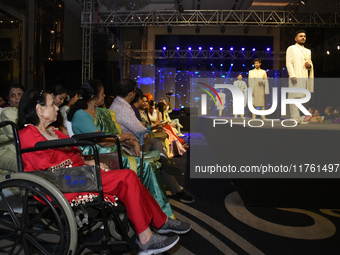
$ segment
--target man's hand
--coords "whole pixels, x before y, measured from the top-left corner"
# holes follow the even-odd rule
[[[133,147],[134,148],[134,152],[135,152],[137,157],[141,156],[140,155],[140,147],[139,143],[135,140],[129,140],[132,142],[130,143]]]
[[[258,84],[259,85],[263,85],[263,81],[259,81]]]
[[[297,79],[298,78],[294,77],[292,79],[291,77],[291,81],[293,84],[297,83]]]
[[[306,69],[310,69],[311,68],[311,64],[309,62],[305,62],[305,67]]]

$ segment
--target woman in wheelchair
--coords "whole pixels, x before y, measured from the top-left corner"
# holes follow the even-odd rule
[[[140,156],[140,146],[135,137],[131,134],[122,132],[120,126],[116,121],[115,112],[106,108],[96,107],[103,105],[105,97],[103,85],[99,80],[88,80],[90,81],[85,81],[81,87],[81,98],[73,105],[71,107],[68,114],[68,120],[72,122],[72,129],[75,134],[79,134],[97,132],[102,132],[115,135],[119,137],[120,141],[126,143],[134,149],[136,155]],[[143,160],[143,183],[159,204],[165,214],[169,217],[175,218],[173,212],[166,196],[162,191],[160,187],[164,186],[160,179],[160,184],[159,185],[151,164],[147,160]],[[102,141],[97,143],[97,149],[100,154],[111,153],[116,151],[115,140],[112,138],[106,138]],[[135,170],[137,175],[140,176],[140,159],[137,157],[126,155],[122,157],[122,159],[124,168]],[[89,146],[79,148],[84,155],[93,155],[93,149]]]
[[[170,237],[159,235],[170,232],[180,234],[188,232],[191,228],[190,224],[181,222],[167,217],[158,204],[147,189],[143,186],[134,172],[128,169],[110,171],[105,164],[101,164],[101,173],[104,193],[107,200],[114,202],[116,195],[126,207],[128,216],[133,224],[138,236],[137,244],[141,254],[150,254],[159,253],[167,250],[174,246],[180,238],[176,235]],[[37,142],[62,138],[68,138],[68,136],[48,125],[56,120],[58,108],[53,102],[51,94],[40,92],[34,88],[25,92],[21,99],[18,112],[19,112],[18,124],[19,134],[22,149],[33,147]],[[66,148],[51,149],[43,151],[31,152],[23,154],[22,158],[25,171],[30,171],[43,170],[48,171],[52,169],[56,172],[58,168],[65,167],[73,167],[85,165],[93,165],[95,161],[85,161],[81,151],[76,147],[64,147]],[[64,195],[70,203],[76,200],[81,200],[89,195],[84,193],[68,193]],[[152,232],[149,227],[150,224],[159,229],[157,234]]]

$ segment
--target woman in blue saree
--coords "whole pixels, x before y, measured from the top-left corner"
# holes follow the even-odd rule
[[[136,155],[140,154],[139,144],[134,136],[130,134],[122,132],[120,126],[116,121],[115,112],[108,109],[97,107],[104,104],[104,99],[105,97],[103,85],[99,80],[90,80],[84,82],[81,88],[81,96],[77,102],[73,105],[71,107],[67,116],[68,120],[72,122],[72,127],[74,134],[79,134],[95,132],[102,132],[116,135],[120,140],[120,142],[126,143],[132,147]],[[165,214],[169,217],[174,217],[172,210],[167,198],[160,188],[159,182],[156,178],[155,174],[151,165],[148,161],[144,160],[143,163],[143,185],[148,189],[160,206]],[[98,150],[100,154],[107,153],[116,152],[117,148],[114,139],[106,138],[104,140],[97,143]],[[124,155],[122,160],[124,168],[134,170],[139,176],[140,164],[140,159],[137,157]],[[88,146],[80,148],[84,155],[92,155],[93,153],[92,149]]]

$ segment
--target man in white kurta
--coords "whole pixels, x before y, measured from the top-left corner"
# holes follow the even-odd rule
[[[298,88],[303,88],[309,90],[311,93],[314,92],[314,83],[313,79],[314,77],[313,66],[311,58],[311,51],[304,46],[306,39],[306,35],[305,31],[301,30],[295,33],[295,38],[296,44],[288,47],[286,54],[286,65],[289,76],[289,87]],[[298,120],[300,116],[300,112],[297,106],[295,104],[290,106],[290,115],[291,119]],[[289,98],[301,98],[305,97],[305,94],[299,93],[289,93]]]
[[[265,70],[260,69],[261,64],[261,60],[259,59],[255,59],[254,62],[255,69],[250,71],[249,70],[249,75],[248,80],[249,88],[252,88],[253,102],[253,106],[256,107],[260,107],[260,110],[265,110],[265,94],[269,94],[269,87],[268,82],[267,75]],[[256,118],[256,114],[252,114],[252,118],[254,119]],[[264,120],[265,120],[265,116],[263,115],[260,117]]]
[[[222,112],[225,106],[225,99],[226,97],[225,92],[224,94],[221,88],[218,94],[221,100],[221,102],[220,101],[218,97],[216,96],[215,102],[216,101],[217,110],[219,110],[219,116],[222,116]],[[222,102],[222,105],[221,103]]]
[[[244,97],[244,107],[246,107],[247,97],[247,87],[246,83],[242,80],[242,76],[240,73],[237,77],[238,80],[236,81],[234,81],[233,85],[238,87],[243,93]],[[234,118],[237,118],[238,115],[234,115]],[[241,115],[241,118],[244,119],[244,115]]]

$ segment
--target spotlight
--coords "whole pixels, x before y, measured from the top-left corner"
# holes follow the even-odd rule
[[[200,33],[200,27],[198,25],[195,29],[196,34],[197,33]]]
[[[244,30],[244,34],[248,34],[249,30],[249,27],[245,27]]]
[[[267,50],[268,53],[271,49],[269,47],[265,50]]]
[[[299,1],[304,5],[305,5],[305,2],[303,1]]]
[[[176,47],[176,50],[180,50],[180,47]]]
[[[326,55],[330,55],[330,51],[325,52],[328,54]]]
[[[190,47],[188,47],[188,50],[191,51],[193,49]]]
[[[231,46],[230,51],[233,51],[235,49],[232,47]]]
[[[221,62],[220,66],[222,67],[223,65]]]
[[[199,50],[202,50],[202,47],[198,47]]]
[[[167,50],[166,49],[166,47],[163,47],[163,51]]]
[[[223,51],[223,48],[221,46],[220,51]]]
[[[232,66],[233,66],[233,63],[229,64]]]
[[[212,62],[211,64],[210,62],[210,66],[213,66]]]
[[[114,49],[115,45],[113,43],[111,47],[113,48],[111,49]]]
[[[221,33],[225,33],[226,29],[225,26],[221,26],[220,31]]]
[[[168,26],[167,31],[168,33],[172,33],[172,27],[170,26]]]
[[[245,64],[242,64],[242,66],[245,66]]]
[[[243,47],[240,49],[243,51],[246,49]]]
[[[254,48],[251,50],[254,52],[257,50]]]
[[[211,52],[213,49],[213,47],[210,47]],[[339,46],[338,45],[338,47],[339,47]]]
[[[337,46],[337,49],[340,50],[340,46]]]

